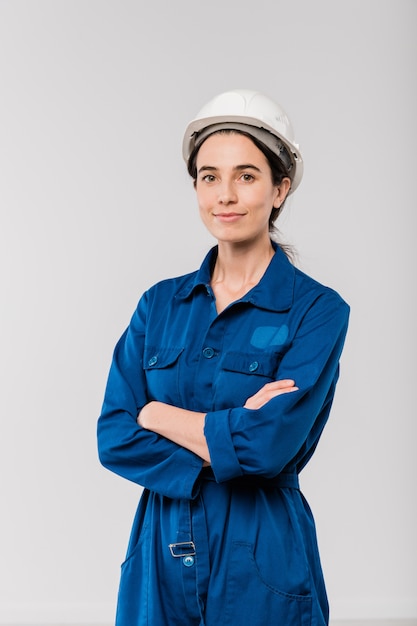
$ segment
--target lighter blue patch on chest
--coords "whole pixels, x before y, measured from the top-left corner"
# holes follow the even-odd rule
[[[257,348],[264,348],[268,346],[275,346],[284,344],[288,336],[289,331],[288,326],[284,324],[284,325],[278,327],[268,326],[261,326],[255,329],[250,340],[251,345]]]

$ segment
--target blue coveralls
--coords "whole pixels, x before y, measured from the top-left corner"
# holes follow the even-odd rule
[[[122,476],[144,486],[121,575],[116,626],[269,626],[321,626],[328,623],[328,606],[311,512],[298,486],[298,474],[314,452],[331,408],[350,309],[337,293],[315,281],[291,265],[282,251],[274,245],[276,252],[260,283],[239,300],[217,315],[210,279],[218,248],[211,249],[198,272],[160,282],[143,294],[129,326],[116,346],[98,426],[99,457],[104,466]],[[202,460],[193,453],[137,425],[136,418],[141,408],[152,399],[206,414],[205,433],[211,457],[211,469],[202,469]],[[257,411],[242,408],[247,398],[271,380],[293,378],[300,390],[274,398]]]

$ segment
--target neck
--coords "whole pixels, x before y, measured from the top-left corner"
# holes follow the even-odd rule
[[[260,244],[240,246],[236,245],[231,246],[219,241],[218,254],[212,277],[212,286],[223,285],[232,292],[239,292],[245,289],[246,291],[258,283],[266,270],[274,254],[274,250],[269,238]]]

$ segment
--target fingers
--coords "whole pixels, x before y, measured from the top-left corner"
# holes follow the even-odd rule
[[[291,379],[283,379],[285,380],[274,381],[266,384],[255,394],[246,401],[244,408],[253,409],[258,409],[265,405],[269,400],[285,393],[290,393],[299,389],[295,385],[295,381]]]
[[[284,389],[295,386],[295,381],[291,379],[282,379],[284,380],[279,380],[268,383],[266,383],[262,389],[260,391],[263,389]]]

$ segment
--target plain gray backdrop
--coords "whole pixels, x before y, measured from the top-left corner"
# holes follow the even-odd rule
[[[333,413],[314,458],[301,476],[302,488],[314,511],[333,618],[417,618],[415,398],[416,309],[412,294],[415,288],[416,9],[416,0],[256,0],[213,0],[207,4],[188,0],[0,0],[0,185],[1,325],[0,463],[1,497],[0,540],[0,623],[112,623],[119,575],[140,488],[105,471],[97,460],[95,430],[114,344],[124,329],[143,290],[160,279],[195,270],[212,242],[200,223],[194,193],[181,158],[181,141],[186,124],[211,97],[230,88],[257,88],[284,105],[293,123],[305,162],[305,176],[281,220],[282,233],[297,249],[300,268],[339,291],[353,309]]]

